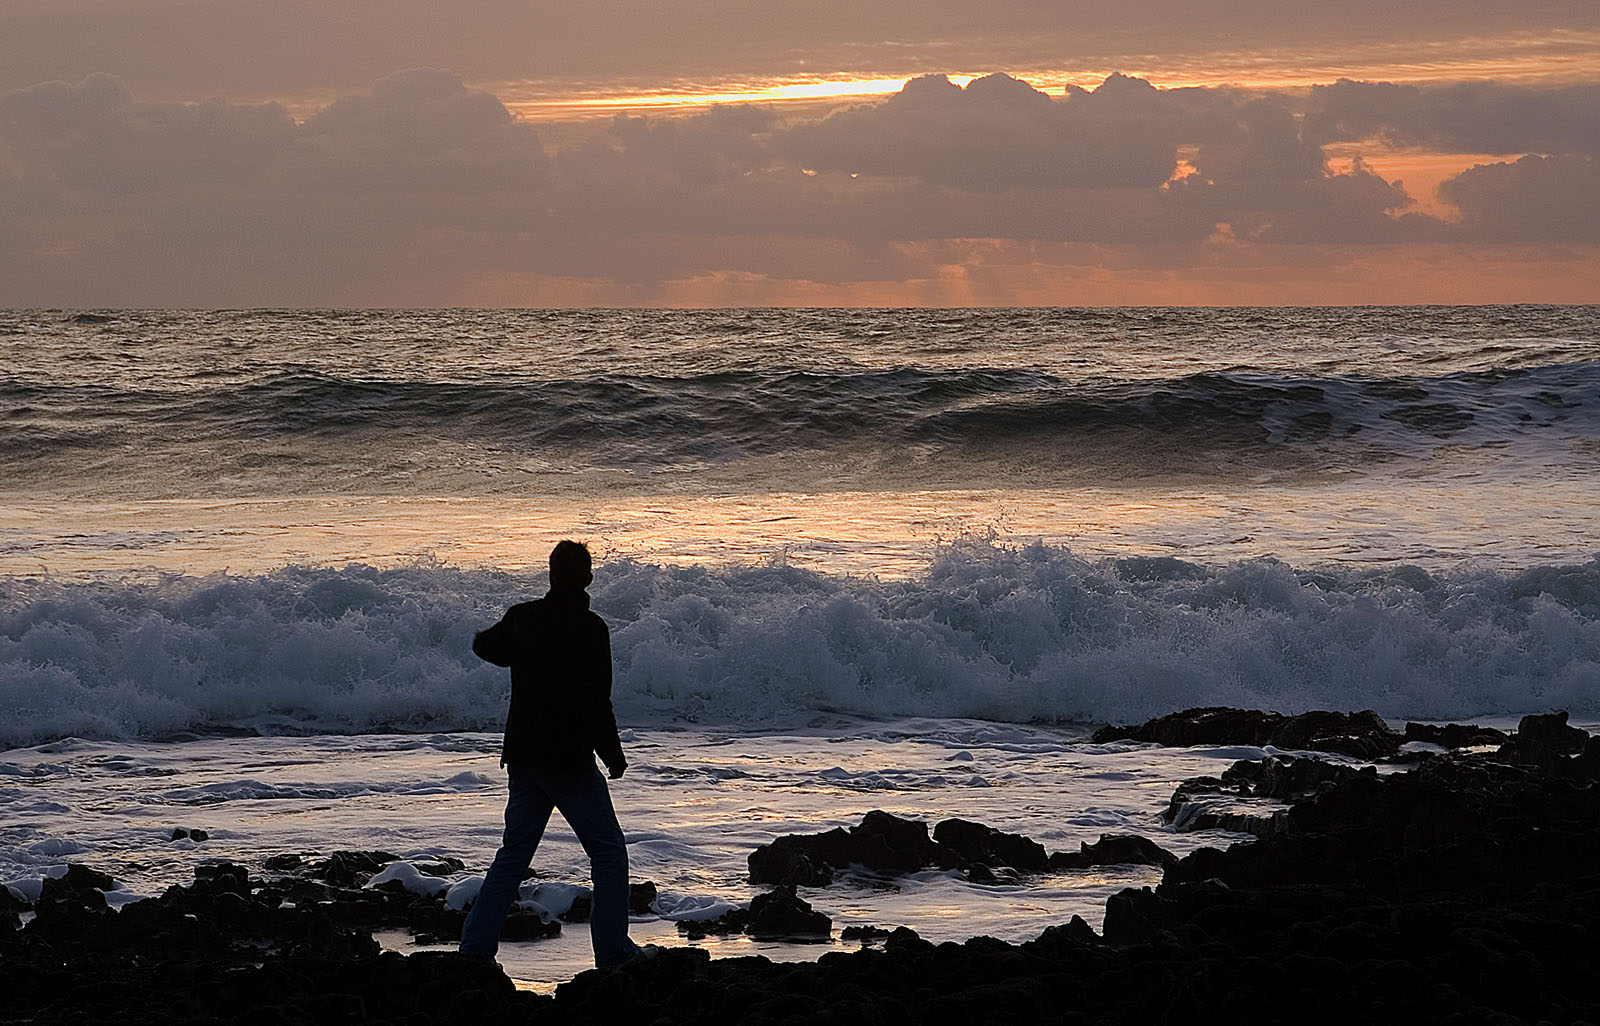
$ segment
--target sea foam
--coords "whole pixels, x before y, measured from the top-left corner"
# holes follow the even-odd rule
[[[623,560],[601,567],[593,605],[612,625],[616,710],[623,725],[723,724],[748,728],[805,724],[822,714],[888,719],[911,716],[964,717],[1010,722],[1131,721],[1191,706],[1221,704],[1282,710],[1373,708],[1392,718],[1457,719],[1565,708],[1582,717],[1600,714],[1600,561],[1504,572],[1431,573],[1409,565],[1375,570],[1297,568],[1271,559],[1209,567],[1162,556],[1088,562],[1063,547],[966,541],[941,548],[921,575],[894,581],[827,575],[787,566],[671,568]],[[160,738],[184,731],[241,728],[266,732],[388,733],[499,729],[509,688],[507,674],[470,654],[472,633],[493,623],[508,604],[543,593],[541,577],[422,564],[383,569],[355,564],[341,569],[286,568],[258,576],[169,577],[155,582],[8,579],[0,583],[0,746],[25,746],[63,737]]]

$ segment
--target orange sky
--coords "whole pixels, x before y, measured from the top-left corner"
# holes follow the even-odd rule
[[[0,12],[0,305],[880,305],[1600,301],[1600,6],[1589,0],[1532,0],[1512,10],[1496,0],[1350,0],[1340,7],[1264,0],[1126,0],[1114,10],[1069,0],[1020,0],[993,12],[950,0],[927,0],[915,19],[879,0],[822,0],[801,10],[715,0],[595,0],[581,9],[542,0],[467,0],[448,11],[420,0],[371,5],[352,0],[15,0]],[[944,87],[911,82],[929,71],[949,78]],[[1388,85],[1317,90],[1342,79]],[[982,77],[1000,70],[1032,87]]]

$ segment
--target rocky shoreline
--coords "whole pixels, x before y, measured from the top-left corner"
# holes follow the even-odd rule
[[[465,902],[428,883],[461,868],[446,862],[370,885],[393,859],[380,851],[278,856],[256,870],[228,863],[201,866],[193,883],[112,911],[104,898],[113,881],[83,865],[44,883],[32,904],[0,887],[0,1008],[4,1022],[240,1023],[473,1022],[943,1023],[959,1016],[986,1023],[1199,1021],[1600,1023],[1600,973],[1593,954],[1600,918],[1600,740],[1567,725],[1565,714],[1525,718],[1513,735],[1466,725],[1393,731],[1372,713],[1279,715],[1207,708],[1095,735],[1100,742],[1267,745],[1398,763],[1385,774],[1344,762],[1278,754],[1179,786],[1166,815],[1178,830],[1226,824],[1257,839],[1175,858],[1144,838],[1109,836],[1076,852],[1048,853],[1033,840],[957,819],[930,826],[875,811],[854,828],[780,838],[750,855],[751,880],[774,885],[746,909],[684,932],[827,938],[833,926],[794,889],[824,888],[839,870],[893,874],[939,866],[978,882],[1132,861],[1164,867],[1159,887],[1122,890],[1108,901],[1101,933],[1076,917],[1021,945],[984,938],[934,945],[905,929],[855,929],[862,950],[826,953],[815,962],[774,963],[762,958],[711,959],[696,947],[671,948],[621,969],[585,972],[547,996],[518,991],[496,964],[447,952],[382,952],[371,931],[404,928],[422,941],[456,936]],[[529,939],[560,930],[560,920],[519,912],[506,936]],[[639,884],[634,906],[648,909],[654,889]],[[564,911],[567,921],[583,920],[581,901]]]

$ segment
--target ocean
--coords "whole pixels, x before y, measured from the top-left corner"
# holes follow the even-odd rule
[[[1561,707],[1591,725],[1600,712],[1600,307],[1431,307],[1359,309],[0,312],[0,878],[25,895],[70,858],[114,872],[128,901],[188,875],[199,860],[354,847],[463,858],[478,873],[494,850],[504,789],[495,752],[509,681],[470,654],[471,636],[513,602],[542,594],[542,560],[560,537],[585,539],[598,557],[593,607],[612,624],[618,713],[635,767],[614,788],[638,879],[655,879],[664,897],[634,936],[676,942],[673,923],[749,900],[743,857],[774,835],[853,824],[871,807],[934,820],[955,814],[1032,835],[1055,851],[1115,830],[1143,833],[1177,852],[1231,838],[1172,832],[1157,820],[1175,783],[1253,753],[1090,744],[1091,728],[1203,705],[1377,711],[1392,720],[1502,722]],[[987,888],[931,873],[895,885],[864,879],[808,895],[837,924],[908,925],[933,938],[1026,937],[1077,912],[1095,922],[1106,893],[1156,876],[1132,869]],[[527,986],[550,986],[586,963],[580,927],[555,940],[505,947],[501,961]],[[539,858],[548,909],[585,878],[581,850],[557,829]],[[728,940],[722,950],[809,958],[819,950]],[[173,826],[206,828],[208,841],[171,840]]]

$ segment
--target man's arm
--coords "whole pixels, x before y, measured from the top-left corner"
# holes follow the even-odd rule
[[[475,634],[473,644],[473,652],[481,658],[495,665],[505,667],[511,664],[514,638],[512,622],[519,607],[512,607],[496,625]]]
[[[594,749],[607,768],[612,779],[620,778],[628,766],[621,747],[620,738],[611,700],[613,677],[608,628],[601,621],[591,638],[587,639],[586,670],[590,678],[591,722]]]

